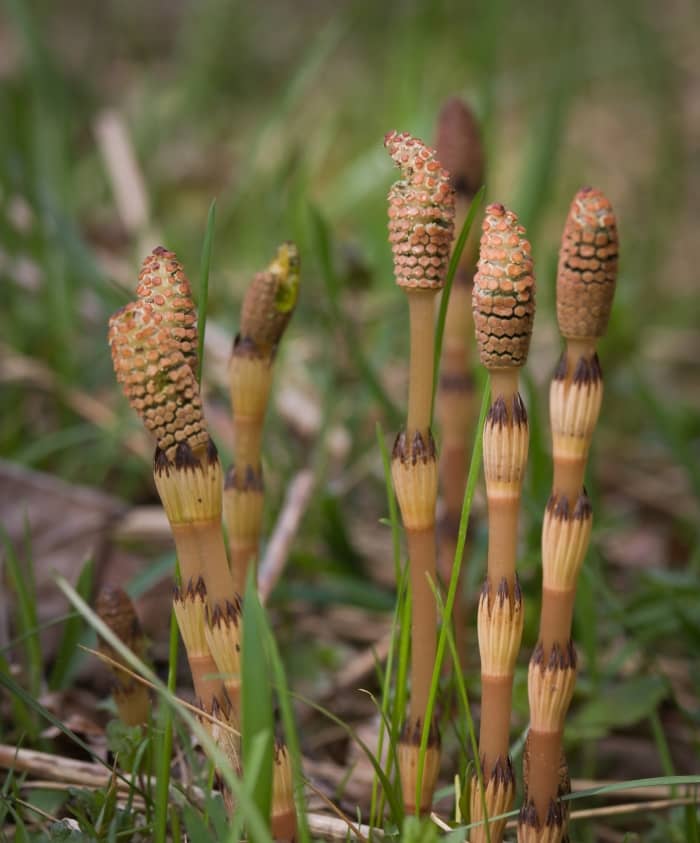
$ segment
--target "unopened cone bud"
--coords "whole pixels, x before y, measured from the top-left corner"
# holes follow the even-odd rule
[[[434,525],[438,480],[438,470],[435,443],[430,433],[427,443],[419,432],[415,433],[410,443],[406,434],[403,432],[398,435],[393,448],[391,468],[393,482],[402,516],[404,527],[408,530],[424,530]]]
[[[617,274],[618,242],[616,219],[609,201],[601,191],[591,188],[583,188],[574,197],[564,229],[559,257],[557,285],[557,315],[561,334],[568,339],[593,339],[602,336],[606,330],[612,304]]]
[[[300,265],[298,249],[294,243],[286,242],[279,247],[277,254],[266,271],[256,274],[245,295],[241,312],[241,322],[239,335],[243,341],[251,341],[259,354],[267,356],[276,348],[295,308],[298,294]]]
[[[543,587],[554,590],[567,591],[575,589],[579,571],[588,547],[592,524],[592,508],[586,495],[582,494],[571,511],[566,497],[553,495],[548,502],[543,522],[542,539]]]
[[[454,96],[445,101],[438,116],[435,148],[442,166],[449,172],[451,184],[457,195],[471,200],[484,182],[484,152],[479,125],[472,111],[461,98]]]
[[[476,337],[482,363],[488,369],[520,367],[525,363],[529,348],[535,309],[535,287],[530,243],[525,236],[525,230],[514,213],[500,204],[492,204],[487,207],[482,229],[478,267],[474,280],[472,303]]]
[[[385,136],[385,146],[395,163],[401,170],[401,179],[392,185],[389,194],[389,239],[392,246],[395,280],[398,285],[406,288],[436,290],[443,286],[447,270],[454,231],[455,199],[448,172],[441,166],[434,150],[409,134],[393,131]]]

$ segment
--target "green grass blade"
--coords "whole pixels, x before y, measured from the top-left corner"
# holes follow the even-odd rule
[[[38,628],[37,603],[33,572],[33,563],[31,557],[31,550],[27,546],[28,556],[25,564],[21,564],[8,535],[0,526],[0,535],[5,546],[5,559],[12,587],[16,596],[17,621],[22,639],[30,690],[34,697],[39,697],[43,667],[43,663]]]
[[[429,732],[438,691],[439,680],[447,639],[447,627],[452,616],[462,562],[469,516],[481,462],[482,446],[482,433],[490,398],[490,387],[488,383],[484,389],[478,423],[476,427],[475,437],[462,507],[458,534],[458,538],[445,607],[445,611],[438,641],[437,650],[426,714],[422,731],[419,755],[416,796],[416,806],[421,804],[420,798],[425,757],[428,743]]]
[[[169,800],[170,774],[173,742],[173,726],[172,709],[166,705],[161,712],[162,734],[156,745],[156,788],[154,830],[154,843],[165,843],[167,836]],[[169,635],[169,650],[167,688],[173,696],[176,687],[179,635],[175,613],[171,608]]]
[[[242,675],[241,679],[242,745],[243,767],[246,772],[245,784],[262,816],[269,819],[271,809],[274,738],[274,721],[271,685],[264,623],[262,619],[263,610],[258,598],[253,569],[250,570],[247,584],[243,610]],[[252,843],[259,843],[257,836],[250,830],[249,836]]]
[[[78,613],[70,613],[66,619],[57,653],[48,682],[49,688],[53,690],[65,688],[71,680],[73,671],[77,662],[79,651],[77,646],[83,635],[85,628],[84,621]],[[76,591],[84,600],[88,601],[92,593],[94,570],[93,559],[87,559],[80,572],[76,585]]]
[[[482,186],[473,199],[452,253],[442,294],[436,326],[433,372],[433,391],[431,409],[431,419],[433,418],[438,379],[446,317],[452,285],[460,259],[473,225],[474,221],[483,201],[486,186]]]
[[[197,305],[198,309],[198,366],[197,379],[201,386],[204,356],[206,323],[208,305],[209,279],[212,249],[214,236],[216,215],[216,198],[210,204],[202,250],[200,266],[200,285]]]

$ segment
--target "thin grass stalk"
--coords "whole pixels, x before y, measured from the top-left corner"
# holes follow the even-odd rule
[[[296,246],[289,242],[281,245],[266,271],[256,274],[246,293],[242,307],[240,329],[235,339],[230,364],[230,387],[234,432],[234,463],[227,473],[224,494],[224,508],[233,576],[237,593],[244,594],[249,568],[257,564],[264,503],[264,487],[261,454],[262,435],[277,348],[296,305],[299,280],[299,258]]]
[[[473,331],[471,309],[472,287],[478,249],[478,237],[473,226],[459,260],[447,307],[437,392],[437,407],[441,436],[439,475],[442,493],[443,509],[439,524],[438,565],[442,582],[448,583],[455,553],[460,514],[468,468],[468,443],[471,439],[475,416],[474,383],[471,370],[471,338]],[[478,124],[469,108],[456,96],[445,101],[438,117],[436,144],[437,155],[450,174],[456,198],[456,230],[460,231],[484,178],[484,156]],[[468,634],[467,602],[463,587],[466,570],[462,567],[463,573],[455,606],[453,621],[457,646],[463,671],[467,663]]]
[[[529,442],[527,415],[519,390],[519,373],[527,358],[535,310],[533,265],[530,246],[516,215],[497,203],[486,208],[477,274],[474,279],[473,300],[474,322],[481,361],[490,373],[491,402],[483,433],[483,456],[488,508],[488,549],[487,572],[478,607],[478,633],[481,664],[481,712],[478,760],[486,790],[483,802],[475,778],[472,784],[471,812],[473,820],[483,820],[511,810],[515,795],[515,778],[509,754],[513,675],[522,635],[523,619],[522,597],[516,570],[519,510]],[[470,831],[471,843],[486,841],[487,828],[493,843],[501,842],[506,822],[498,820]]]
[[[425,723],[436,651],[437,609],[432,587],[436,580],[435,510],[437,495],[437,452],[430,427],[434,389],[434,319],[435,297],[444,284],[454,228],[454,196],[447,171],[442,168],[434,151],[406,133],[390,132],[385,139],[385,145],[403,177],[392,186],[389,195],[389,238],[392,245],[395,280],[407,293],[410,327],[410,362],[407,425],[397,436],[392,455],[392,477],[406,534],[410,564],[411,606],[411,695],[409,712],[397,751],[405,808],[408,813],[426,811],[430,806],[440,760],[439,737],[435,723],[427,724],[431,738],[427,752],[421,762],[425,769],[419,791],[419,747]]]
[[[542,541],[543,582],[539,640],[530,661],[528,680],[530,727],[524,760],[525,798],[519,817],[518,840],[522,843],[560,843],[567,824],[567,804],[559,801],[570,789],[562,747],[564,722],[574,689],[576,677],[576,655],[571,634],[577,579],[589,544],[592,521],[592,509],[583,484],[589,448],[602,401],[602,375],[595,346],[606,330],[616,282],[618,245],[616,223],[610,203],[600,191],[585,187],[574,196],[565,227],[560,251],[557,280],[557,317],[565,348],[550,387],[550,416],[553,445],[553,486],[543,522]]]

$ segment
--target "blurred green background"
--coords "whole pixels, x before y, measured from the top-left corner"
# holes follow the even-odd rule
[[[688,772],[697,766],[700,627],[700,311],[696,264],[700,185],[700,7],[694,2],[430,2],[270,2],[82,0],[28,3],[6,0],[0,21],[0,370],[1,376],[0,451],[5,458],[140,502],[156,500],[147,463],[123,444],[140,430],[115,386],[105,338],[108,313],[128,300],[142,257],[159,240],[179,253],[195,285],[209,204],[218,200],[208,316],[224,348],[235,331],[242,290],[283,238],[299,242],[304,267],[300,305],[282,350],[277,385],[288,401],[268,422],[267,447],[271,523],[293,470],[310,464],[318,478],[317,492],[294,550],[290,580],[278,597],[391,606],[388,576],[375,576],[377,567],[392,571],[383,481],[374,425],[380,421],[388,441],[403,415],[407,338],[405,301],[393,286],[386,226],[386,191],[395,176],[381,139],[393,127],[432,140],[437,110],[448,95],[461,94],[482,120],[488,163],[486,198],[512,207],[527,226],[536,263],[538,307],[527,388],[533,435],[526,501],[526,548],[522,574],[529,606],[525,650],[536,637],[539,529],[550,480],[546,393],[559,348],[553,305],[557,250],[568,205],[578,187],[591,183],[607,192],[619,217],[621,270],[609,333],[600,348],[607,392],[589,475],[596,516],[594,545],[579,596],[576,633],[584,658],[572,739],[587,775]],[[120,117],[144,176],[146,210],[126,183],[125,206],[137,212],[133,222],[120,211],[106,164],[105,113]],[[204,362],[208,395],[226,453],[226,392],[212,356]],[[651,747],[636,766],[625,761],[625,740],[636,738]],[[524,658],[516,689],[522,726],[526,719]],[[481,577],[484,538],[478,529],[472,581]],[[74,392],[96,399],[108,416],[76,403]],[[613,740],[600,765],[590,740]]]

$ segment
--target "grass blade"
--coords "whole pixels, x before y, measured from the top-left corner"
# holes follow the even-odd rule
[[[198,309],[198,366],[197,379],[201,386],[204,356],[206,324],[208,303],[209,279],[211,256],[215,229],[216,209],[216,198],[210,204],[202,250],[200,266],[200,285],[197,305]]]
[[[85,630],[85,625],[79,613],[72,613],[67,616],[53,667],[48,682],[50,690],[64,689],[72,679],[72,674],[76,664],[79,651],[77,645],[81,639]],[[85,600],[89,600],[92,592],[94,570],[93,559],[87,559],[78,577],[76,588],[77,593]]]

